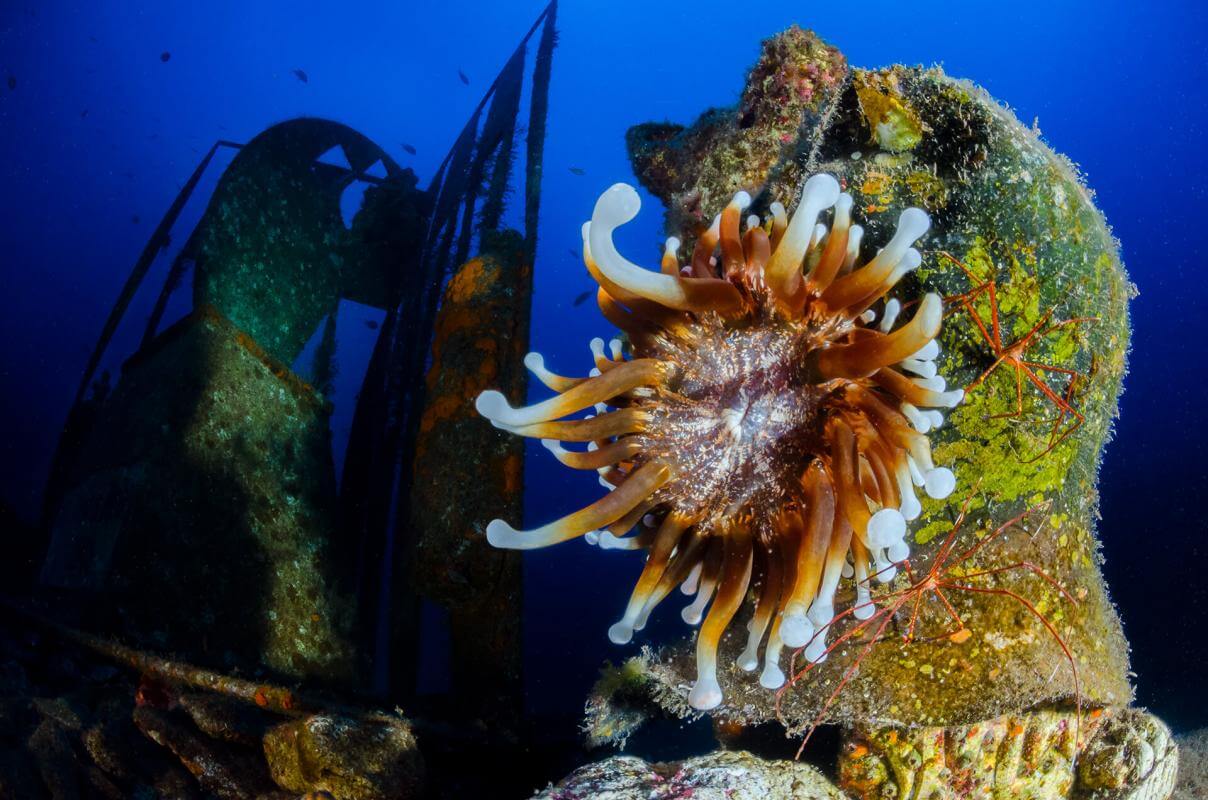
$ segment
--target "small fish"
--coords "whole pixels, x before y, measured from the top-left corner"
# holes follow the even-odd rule
[[[304,70],[300,69],[293,69],[292,74],[300,81],[305,84],[309,83],[308,82],[308,75]]]
[[[10,90],[15,90],[17,86],[17,81],[14,75],[9,74],[7,81],[7,85]]]
[[[470,81],[466,74],[460,69],[458,69],[458,75],[462,83],[466,85],[470,85]]]
[[[160,56],[160,60],[165,63],[169,61],[171,57],[171,53],[168,51],[163,51]]]
[[[581,253],[572,248],[568,249],[568,251],[572,259],[577,259],[575,260],[581,259],[582,256]]]
[[[378,322],[374,320],[365,320],[365,326],[371,330],[377,330],[379,326]]]
[[[80,116],[81,118],[85,118],[87,117],[89,113],[89,109],[85,108],[87,109],[82,110]]]
[[[583,292],[577,296],[575,298],[571,304],[576,307],[584,303],[593,293],[593,292],[589,290]]]
[[[140,220],[140,219],[139,215],[135,214],[131,216],[131,222],[134,224],[139,224]]]
[[[571,166],[568,170],[573,174],[579,176],[585,175],[585,170],[579,167]]]
[[[402,149],[409,154],[414,155],[418,152],[415,147],[407,143],[402,143]]]

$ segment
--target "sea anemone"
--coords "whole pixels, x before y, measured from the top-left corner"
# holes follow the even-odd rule
[[[723,701],[716,668],[719,640],[751,590],[755,605],[739,667],[755,672],[766,633],[760,683],[771,690],[783,686],[782,647],[801,648],[812,662],[827,657],[827,631],[835,617],[836,592],[845,577],[855,582],[853,615],[864,620],[874,613],[869,581],[888,582],[907,554],[907,522],[921,514],[916,485],[933,498],[946,498],[956,483],[951,470],[934,466],[926,433],[944,422],[936,408],[955,407],[964,392],[947,390],[935,367],[943,308],[938,294],[925,294],[905,324],[897,325],[904,305],[885,294],[923,259],[911,245],[929,229],[929,216],[917,207],[903,210],[891,240],[858,269],[862,229],[851,223],[852,200],[829,174],[810,177],[791,220],[780,203],[771,204],[767,220],[742,215],[752,201],[740,191],[697,242],[688,265],[680,265],[677,238],[667,239],[660,272],[643,269],[619,255],[612,232],[635,217],[641,203],[634,188],[618,183],[603,193],[583,231],[584,262],[599,286],[597,297],[603,315],[624,333],[628,343],[592,341],[595,366],[588,378],[563,377],[548,370],[540,354],[529,353],[525,365],[557,396],[524,408],[512,408],[501,393],[487,390],[476,399],[477,410],[498,428],[541,440],[559,461],[572,468],[597,471],[610,493],[579,511],[533,530],[520,532],[498,518],[486,526],[489,543],[507,549],[535,549],[582,536],[604,548],[646,550],[646,563],[621,619],[608,630],[611,641],[625,644],[676,585],[695,599],[682,612],[686,623],[702,625],[696,642],[697,678],[688,698],[692,707],[707,711]],[[563,442],[586,442],[585,450],[567,449]],[[576,419],[561,419],[591,408],[596,413]],[[829,227],[817,221],[831,207]]]

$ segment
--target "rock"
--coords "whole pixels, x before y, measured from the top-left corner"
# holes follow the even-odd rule
[[[844,56],[813,33],[795,26],[766,42],[758,63],[752,69],[737,107],[708,110],[691,128],[665,123],[648,123],[630,128],[625,139],[635,172],[650,191],[664,200],[667,208],[666,223],[667,230],[687,232],[690,240],[724,207],[736,190],[763,183],[769,175],[781,171],[800,154],[799,128],[819,125],[821,116],[843,86],[848,70]]]
[[[83,795],[79,772],[81,766],[73,751],[71,737],[63,728],[48,717],[41,722],[29,739],[28,746],[44,784],[53,800],[75,800]]]
[[[327,715],[316,715],[299,720],[281,723],[267,732],[263,741],[264,752],[272,778],[282,788],[294,792],[327,791],[337,800],[402,800],[419,796],[423,778],[423,765],[412,730],[406,720],[391,717],[355,718]]]
[[[934,592],[923,592],[917,637],[907,642],[900,624],[871,646],[855,635],[779,697],[733,665],[746,637],[741,618],[729,627],[720,655],[725,701],[713,717],[746,725],[779,719],[801,732],[816,720],[934,727],[964,725],[1071,699],[1077,689],[1087,706],[1126,706],[1131,700],[1127,645],[1101,576],[1094,522],[1097,513],[1096,470],[1117,406],[1129,337],[1127,303],[1133,292],[1119,259],[1117,244],[1074,167],[980,88],[931,68],[854,69],[795,28],[768,41],[737,107],[707,111],[692,127],[656,134],[651,125],[630,129],[629,152],[640,181],[668,207],[668,232],[689,242],[738,188],[751,193],[753,213],[762,214],[777,199],[793,211],[804,179],[820,171],[835,175],[853,198],[867,256],[889,239],[902,209],[917,205],[930,213],[931,229],[919,245],[924,261],[894,292],[904,305],[929,290],[950,298],[968,295],[995,278],[1004,347],[1045,319],[1062,325],[1030,341],[1027,358],[1078,374],[1046,373],[1049,388],[1084,419],[1080,425],[1025,379],[1021,414],[1017,414],[1016,375],[1005,367],[984,378],[931,436],[936,462],[955,469],[958,488],[945,502],[926,498],[908,537],[916,575],[930,567],[964,500],[969,499],[969,515],[955,539],[954,556],[937,567],[939,578],[961,584],[966,573],[1028,562],[1045,574],[1019,566],[968,580],[997,593],[944,590],[961,619],[960,637],[947,637],[955,625]],[[940,337],[939,370],[954,387],[969,386],[996,361],[970,310],[952,301]],[[744,113],[769,86],[762,76],[817,72],[822,58],[834,73],[791,122]],[[692,650],[678,646],[649,658],[650,695],[668,712],[691,715],[685,698],[696,673]],[[969,558],[959,556],[979,535],[1031,508],[1027,518]],[[982,319],[990,319],[988,292],[983,289],[970,303]],[[910,586],[905,571],[880,594]],[[835,604],[841,610],[851,605],[851,595]],[[787,134],[792,144],[768,144]]]
[[[0,800],[23,800],[42,796],[45,791],[29,752],[24,748],[0,749]]]
[[[69,731],[78,732],[83,729],[88,713],[72,698],[61,696],[50,698],[34,698],[32,702],[33,706],[42,717],[52,720],[60,726]]]
[[[632,756],[617,756],[579,768],[558,784],[534,795],[533,800],[673,800],[690,797],[694,800],[843,800],[843,794],[815,768],[801,762],[763,760],[745,752],[719,751],[677,763],[651,764]]]
[[[183,693],[179,698],[179,705],[190,717],[200,730],[212,738],[259,749],[264,732],[276,720],[258,708],[223,696],[209,693]]]
[[[150,740],[170,750],[204,790],[226,800],[243,800],[273,789],[261,762],[250,753],[240,752],[207,739],[191,729],[184,715],[143,706],[135,709],[134,722]]]
[[[1179,762],[1179,748],[1167,726],[1159,719],[1140,709],[1124,709],[1110,716],[1079,758],[1077,768],[1078,781],[1072,796],[1075,800],[1166,800],[1174,789]]]
[[[1179,749],[1180,759],[1177,784],[1170,800],[1200,800],[1208,796],[1208,728],[1202,728],[1177,736],[1175,740]]]

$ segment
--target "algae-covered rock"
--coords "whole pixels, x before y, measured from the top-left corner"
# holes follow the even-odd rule
[[[826,660],[776,696],[734,665],[725,669],[726,702],[713,716],[746,724],[779,718],[793,731],[819,720],[924,725],[968,724],[1081,694],[1085,705],[1125,705],[1131,700],[1126,641],[1101,577],[1095,532],[1097,466],[1117,405],[1129,339],[1127,303],[1132,293],[1109,228],[1074,166],[979,87],[930,68],[846,69],[841,56],[794,28],[768,41],[737,108],[707,111],[695,125],[656,137],[649,125],[630,129],[629,148],[639,180],[668,206],[668,231],[690,242],[738,188],[754,197],[751,211],[763,215],[774,200],[794,209],[804,178],[819,172],[833,173],[854,199],[853,217],[864,227],[865,258],[890,238],[901,210],[916,205],[929,212],[933,227],[919,245],[924,262],[894,290],[906,307],[928,290],[948,297],[938,368],[952,387],[968,387],[966,399],[931,436],[936,462],[954,468],[959,486],[947,501],[925,500],[921,518],[912,523],[912,574],[921,579],[932,566],[961,622],[956,624],[935,591],[923,591],[914,639],[904,637],[912,611],[906,608],[866,650],[871,630],[851,634]],[[829,52],[826,88],[790,122],[745,113],[767,89],[761,75],[795,74],[815,68],[820,52]],[[687,648],[670,648],[649,664],[657,701],[672,713],[690,714],[685,698],[696,668]],[[732,625],[722,647],[722,662],[732,665],[746,637],[741,625]],[[1026,510],[1027,514],[969,557],[963,555],[979,538]],[[877,592],[884,599],[912,585],[904,570],[895,581]],[[943,563],[933,563],[941,542],[952,532],[955,546]],[[969,515],[956,530],[957,513],[966,501]],[[693,198],[704,198],[698,213],[686,212]],[[791,142],[768,144],[790,130]]]
[[[651,764],[632,756],[617,756],[579,768],[555,786],[535,795],[533,800],[671,800],[690,797],[696,800],[843,800],[843,794],[814,767],[795,761],[764,760],[745,752],[720,751],[675,763]]]
[[[1169,729],[1161,720],[1141,709],[1124,709],[1109,715],[1077,761],[1077,780],[1072,797],[1076,800],[1164,800],[1171,795],[1179,769],[1179,748]]]
[[[314,715],[301,720],[282,723],[267,732],[262,743],[272,779],[281,787],[294,792],[325,791],[337,800],[403,800],[417,796],[422,784],[423,768],[413,732],[405,720],[391,717],[360,719],[330,715]]]

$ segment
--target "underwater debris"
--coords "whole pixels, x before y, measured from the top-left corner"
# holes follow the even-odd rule
[[[168,51],[163,51],[159,57],[161,62],[166,63],[171,59],[171,53]]]
[[[574,298],[572,302],[572,307],[577,307],[581,305],[590,297],[596,293],[592,289],[581,293]]]
[[[309,82],[308,74],[303,70],[299,68],[294,68],[291,72],[301,83],[306,84]]]
[[[502,725],[520,717],[522,651],[520,619],[503,609],[520,609],[522,592],[521,563],[517,554],[494,551],[481,536],[481,520],[497,514],[514,515],[521,511],[523,476],[523,445],[519,440],[496,435],[465,401],[466,395],[499,384],[514,401],[524,397],[525,374],[520,362],[527,344],[533,267],[525,259],[521,234],[508,230],[485,238],[482,254],[458,268],[448,282],[433,330],[432,362],[425,378],[425,399],[412,465],[416,478],[410,499],[411,521],[418,535],[411,560],[410,583],[414,590],[449,612],[450,683],[461,707]]]
[[[10,91],[15,91],[17,87],[17,80],[15,76],[11,74],[7,78],[7,86]]]
[[[571,173],[578,176],[582,176],[586,174],[585,170],[579,167],[572,166],[568,168]]]
[[[463,84],[468,86],[471,83],[468,77],[461,69],[457,69],[457,73],[460,80]]]
[[[415,147],[407,143],[402,143],[401,146],[404,151],[411,155],[416,155],[417,151]]]
[[[1078,782],[1075,762],[1083,757],[1087,743],[1095,740],[1110,712],[1100,711],[1087,717],[1083,730],[1083,746],[1076,744],[1074,715],[1066,710],[1040,709],[1026,713],[999,717],[953,728],[907,728],[858,725],[844,732],[838,767],[840,787],[855,800],[880,800],[887,797],[924,798],[931,800],[1013,800],[1020,798],[1068,798]]]
[[[682,615],[690,625],[704,621],[697,642],[697,676],[687,701],[696,710],[711,710],[723,701],[717,673],[717,644],[752,587],[758,600],[739,665],[748,673],[760,669],[760,645],[768,634],[760,681],[768,690],[782,687],[781,649],[805,647],[809,660],[822,659],[848,557],[852,557],[856,618],[872,617],[871,581],[888,582],[907,555],[906,526],[922,512],[915,486],[934,499],[946,498],[956,485],[952,470],[934,465],[926,433],[944,422],[938,408],[953,409],[964,393],[947,389],[935,366],[942,313],[940,297],[928,293],[905,324],[898,323],[902,303],[887,294],[922,262],[912,244],[929,229],[929,217],[916,207],[902,211],[896,232],[874,258],[860,260],[861,227],[852,224],[851,199],[832,176],[820,174],[805,183],[798,209],[791,217],[774,202],[764,223],[754,214],[739,222],[751,199],[740,191],[698,242],[686,266],[679,263],[677,238],[668,239],[660,272],[647,271],[621,257],[613,243],[614,229],[635,218],[640,202],[634,189],[619,183],[602,194],[584,231],[584,263],[600,286],[598,298],[603,315],[627,334],[630,359],[615,339],[609,356],[598,338],[591,343],[596,365],[589,378],[567,378],[548,372],[539,353],[524,359],[536,377],[560,395],[530,407],[516,409],[496,390],[478,395],[476,409],[501,429],[539,439],[567,467],[597,471],[610,494],[593,505],[533,531],[518,531],[499,518],[487,525],[487,538],[495,547],[531,550],[586,535],[606,549],[644,549],[649,557],[622,617],[608,632],[613,643],[626,644],[676,585],[684,583],[695,599]],[[594,405],[598,416],[557,422]],[[565,450],[561,441],[589,442],[586,452]],[[830,226],[817,220],[833,206]]]

